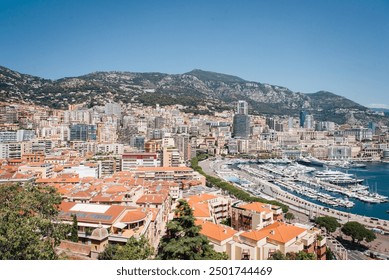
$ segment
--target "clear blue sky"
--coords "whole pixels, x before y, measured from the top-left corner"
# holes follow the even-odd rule
[[[0,0],[0,65],[25,73],[51,79],[80,75],[96,71],[112,70],[146,72],[184,73],[196,68],[235,75],[249,80],[285,86],[295,91],[308,92],[327,90],[351,99],[364,105],[375,104],[389,104],[389,0],[353,1],[326,0],[310,1],[283,1],[279,0],[253,1],[153,0],[95,0],[91,1],[57,0]]]

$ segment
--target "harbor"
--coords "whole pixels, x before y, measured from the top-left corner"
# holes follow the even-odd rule
[[[370,168],[370,163],[358,173],[353,170],[345,173],[349,179],[355,177],[363,180],[363,184],[354,182],[347,185],[336,185],[320,178],[320,173],[328,169],[323,167],[316,168],[281,160],[256,162],[244,160],[229,160],[212,163],[217,176],[232,182],[236,180],[243,182],[233,182],[240,187],[253,195],[280,200],[297,209],[303,207],[300,211],[304,210],[305,214],[326,215],[333,215],[341,219],[349,216],[371,227],[387,225],[389,216],[387,212],[389,208],[388,197],[388,188],[387,184],[389,175],[389,165],[382,164],[372,164],[374,168]],[[370,187],[365,183],[373,183],[375,187]],[[342,175],[337,172],[333,174]],[[319,174],[318,178],[315,174]]]

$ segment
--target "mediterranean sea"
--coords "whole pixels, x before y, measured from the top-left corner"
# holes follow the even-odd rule
[[[389,197],[389,163],[366,163],[367,167],[358,169],[349,169],[346,171],[350,174],[354,174],[358,178],[362,178],[365,180],[363,184],[369,186],[370,192],[376,192],[379,194]],[[386,212],[389,210],[389,202],[374,204],[361,202],[360,200],[354,199],[349,199],[355,203],[354,207],[347,210],[349,212],[365,216],[374,217],[389,220],[389,213]],[[345,170],[339,169],[341,171],[346,172]]]
[[[345,173],[353,174],[356,178],[360,178],[364,179],[363,185],[369,186],[369,192],[377,193],[389,197],[389,163],[374,163],[366,162],[366,168],[352,168],[348,169],[329,167],[330,170],[338,170]],[[389,220],[389,206],[389,202],[379,203],[366,203],[354,198],[348,198],[356,204],[351,208],[329,206],[318,201],[295,193],[292,193],[295,195],[304,198],[304,199],[319,205],[343,211],[369,217],[373,217],[381,219]],[[335,197],[345,198],[345,196],[331,192],[320,190],[322,192],[327,193]],[[327,168],[320,168],[316,167],[317,170],[324,170]]]

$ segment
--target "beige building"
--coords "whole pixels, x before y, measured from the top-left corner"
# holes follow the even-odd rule
[[[276,222],[259,230],[241,231],[236,231],[231,228],[219,225],[213,225],[209,222],[203,221],[196,221],[202,228],[200,233],[208,237],[211,243],[218,252],[226,252],[229,256],[231,260],[265,260],[272,256],[277,250],[284,254],[291,253],[295,253],[302,251],[309,253],[315,253],[318,259],[325,259],[326,245],[326,239],[320,236],[320,230],[315,228],[303,225],[295,225]]]
[[[231,210],[231,225],[234,229],[238,230],[242,230],[261,229],[271,224],[275,221],[282,220],[282,210],[279,206],[275,206],[270,204],[266,204],[257,202],[247,204],[245,203],[236,204],[232,205]]]
[[[49,163],[30,163],[27,165],[19,166],[18,171],[18,172],[26,174],[36,174],[37,179],[38,178],[51,178],[53,175],[53,165]]]

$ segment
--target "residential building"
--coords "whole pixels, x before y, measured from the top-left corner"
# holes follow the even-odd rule
[[[156,153],[137,152],[139,153],[125,153],[122,155],[121,166],[121,170],[124,171],[129,171],[133,170],[138,167],[155,167],[160,166],[160,162],[158,158]]]
[[[96,125],[80,124],[70,125],[70,141],[91,141],[96,140]]]
[[[250,204],[242,203],[236,203],[232,205],[231,210],[231,225],[234,229],[239,230],[248,230],[261,229],[273,223],[278,220],[282,220],[282,210],[280,207],[269,204],[266,204],[258,202],[248,203]]]

